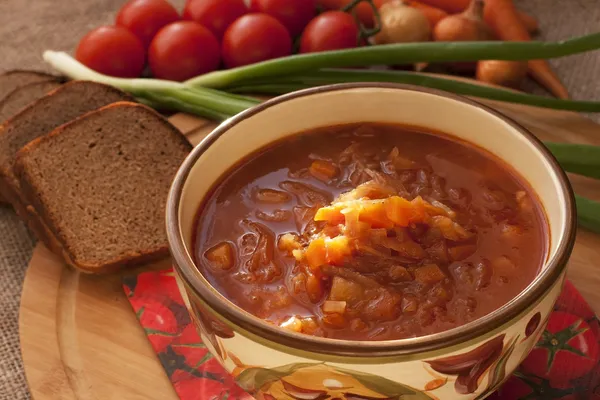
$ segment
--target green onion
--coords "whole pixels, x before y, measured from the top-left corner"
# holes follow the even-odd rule
[[[354,67],[380,65],[395,65],[428,62],[474,61],[487,59],[520,61],[525,60],[555,58],[600,49],[600,32],[559,42],[508,42],[496,41],[474,42],[440,42],[410,43],[370,46],[346,50],[294,55],[227,70],[213,72],[189,80],[185,83],[194,87],[206,87],[221,88],[238,84],[250,80],[302,73],[306,71],[324,68]]]
[[[581,196],[575,195],[578,217],[578,222],[580,226],[597,233],[600,233],[600,202],[594,201]]]
[[[135,96],[140,92],[146,92],[150,90],[158,90],[168,88],[185,88],[184,84],[177,82],[164,80],[141,78],[132,79],[126,78],[117,78],[101,74],[93,70],[82,64],[66,53],[62,52],[46,51],[43,54],[44,61],[48,63],[55,69],[72,79],[93,81],[113,86],[128,92]]]
[[[586,145],[582,144],[558,143],[546,142],[545,144],[551,151],[565,171],[597,179],[600,179],[600,146]]]
[[[43,58],[60,72],[72,79],[88,80],[106,84],[119,88],[130,93],[140,101],[158,109],[175,110],[190,113],[206,118],[217,120],[224,120],[246,109],[258,104],[260,100],[207,88],[193,88],[179,82],[143,78],[133,79],[117,78],[104,75],[90,69],[77,61],[67,54],[60,52],[46,51]]]
[[[141,101],[154,107],[186,112],[210,119],[223,120],[260,103],[258,99],[200,87],[191,87],[184,83],[150,79],[128,79],[108,77],[91,70],[81,64],[65,53],[46,52],[43,57],[59,71],[73,79],[90,80],[114,86],[133,94]],[[489,88],[441,78],[403,72],[351,71],[346,70],[338,71],[325,70],[297,76],[273,78],[270,83],[260,82],[235,87],[235,91],[248,90],[255,94],[259,92],[274,94],[283,93],[310,86],[329,83],[341,73],[345,76],[345,81],[362,81],[365,76],[378,77],[393,73],[397,83],[402,79],[412,79],[404,82],[442,89],[458,93],[526,104],[582,111],[600,111],[599,102],[579,102],[542,98],[501,89]],[[546,143],[565,170],[595,178],[600,178],[600,147],[557,143]],[[583,227],[600,233],[600,203],[576,195],[579,224]]]
[[[386,82],[408,84],[448,91],[453,93],[499,101],[535,106],[553,109],[587,112],[600,112],[600,102],[588,101],[565,100],[534,95],[451,79],[404,71],[384,71],[340,69],[325,69],[296,75],[269,78],[269,80],[253,81],[225,89],[239,93],[282,94],[310,87],[339,83],[352,82]]]

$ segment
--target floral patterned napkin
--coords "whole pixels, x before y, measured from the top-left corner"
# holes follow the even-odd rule
[[[207,349],[196,332],[178,290],[172,270],[156,272],[147,272],[125,279],[123,286],[137,317],[181,400],[250,400],[255,399],[237,386],[233,377],[225,371]],[[516,400],[523,399],[600,400],[600,321],[573,285],[567,281],[546,329],[536,346],[517,371],[490,399]]]

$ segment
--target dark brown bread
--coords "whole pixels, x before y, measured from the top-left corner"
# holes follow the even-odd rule
[[[131,100],[130,96],[119,90],[109,86],[97,83],[85,81],[74,81],[65,84],[51,93],[42,97],[5,122],[0,128],[0,193],[17,208],[16,204],[19,200],[19,184],[13,173],[13,165],[16,154],[24,145],[37,138],[50,132],[57,127],[78,117],[85,113],[118,101]]]
[[[139,104],[120,102],[97,110],[60,127],[51,133],[32,142],[19,151],[15,165],[15,170],[21,182],[22,193],[44,228],[42,233],[51,236],[46,242],[64,257],[65,261],[74,267],[89,273],[103,273],[113,271],[121,267],[163,257],[168,254],[164,217],[167,194],[174,176],[180,164],[192,147],[178,130],[153,110]]]
[[[45,80],[47,81],[36,82],[27,84],[16,89],[11,92],[0,101],[0,124],[15,115],[31,103],[61,86],[61,83],[55,80]]]
[[[0,74],[0,99],[2,99],[17,88],[28,84],[36,82],[52,80],[59,80],[59,78],[55,76],[41,72],[24,70],[11,70]]]

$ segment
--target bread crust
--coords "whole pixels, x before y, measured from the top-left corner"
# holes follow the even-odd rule
[[[63,82],[65,81],[64,77],[54,75],[44,72],[35,70],[13,69],[0,73],[0,79],[7,77],[14,79],[19,79],[10,76],[12,75],[19,74],[28,74],[36,77],[40,80],[28,80],[25,84],[21,83],[20,85],[19,83],[13,88],[17,88],[26,84],[31,83],[38,82],[46,80],[53,80],[59,82]],[[10,90],[4,93],[0,93],[0,99],[3,99],[12,91]]]
[[[20,214],[24,214],[24,219],[29,222],[30,227],[49,249],[59,256],[70,266],[85,273],[102,274],[114,272],[125,267],[147,263],[167,257],[169,253],[168,244],[156,249],[136,251],[103,264],[90,264],[76,258],[74,254],[69,250],[69,245],[56,227],[37,193],[35,181],[28,172],[24,160],[29,154],[42,143],[62,134],[67,129],[80,123],[90,115],[103,112],[108,109],[125,106],[142,108],[153,113],[163,121],[166,127],[170,128],[191,151],[192,147],[183,134],[172,125],[162,116],[155,111],[143,105],[129,102],[116,102],[83,115],[74,120],[55,129],[47,135],[39,137],[22,148],[17,154],[14,169],[15,174],[20,184],[20,195],[9,187],[9,191],[15,196],[11,196],[11,200]]]
[[[35,86],[51,84],[59,85],[63,84],[55,77],[52,77],[52,79],[43,80],[26,84],[18,87],[11,92],[8,93],[4,98],[0,99],[0,110],[7,104],[11,101],[13,96],[17,94],[21,91],[27,89],[31,88]],[[10,205],[10,201],[2,195],[3,191],[0,191],[0,204]],[[45,94],[29,102],[32,103],[43,96],[55,92],[53,91],[59,88],[57,87],[49,91]],[[0,121],[0,124],[2,124],[6,121]]]
[[[72,81],[66,83],[60,87],[55,89],[31,103],[23,109],[17,114],[5,121],[0,126],[0,136],[5,134],[8,127],[16,120],[20,118],[25,118],[30,113],[39,105],[51,98],[56,92],[72,85],[79,85],[89,83],[89,81]],[[10,192],[17,193],[19,192],[19,183],[11,178],[11,173],[14,166],[0,165],[0,204],[3,200],[11,204],[16,208],[19,206],[13,202],[14,196],[11,196]],[[107,90],[117,93],[122,96],[124,100],[133,101],[133,97],[128,94],[108,85],[98,84],[103,86]],[[7,73],[22,72],[18,70],[14,70]]]

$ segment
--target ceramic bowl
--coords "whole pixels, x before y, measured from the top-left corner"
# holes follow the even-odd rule
[[[223,123],[192,151],[177,174],[169,196],[167,208],[167,226],[170,246],[181,291],[198,330],[211,352],[235,378],[238,384],[257,398],[266,400],[381,399],[482,399],[492,392],[513,372],[538,339],[563,284],[567,262],[574,244],[576,219],[573,195],[567,179],[554,158],[536,138],[515,122],[479,103],[447,93],[414,87],[388,84],[343,84],[304,90],[270,100]],[[326,126],[367,121],[405,124],[440,131],[475,144],[498,156],[520,173],[535,191],[544,207],[549,225],[549,247],[545,264],[534,281],[518,296],[491,314],[457,328],[427,336],[398,340],[371,342],[348,341],[319,338],[283,330],[257,318],[232,304],[211,286],[195,266],[191,254],[196,213],[213,185],[239,160],[270,143],[306,130]]]

